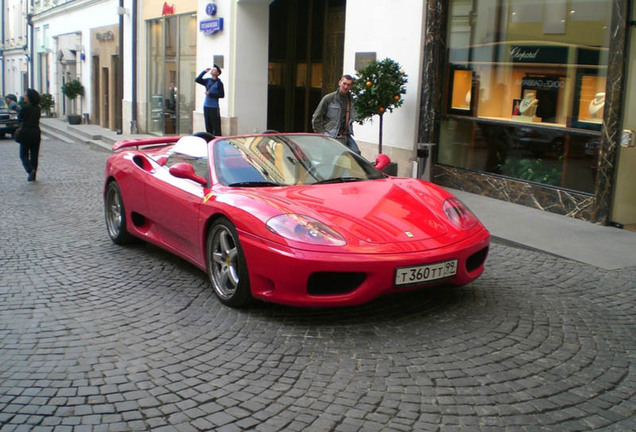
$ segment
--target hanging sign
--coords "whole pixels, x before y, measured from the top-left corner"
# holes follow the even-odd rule
[[[200,24],[200,29],[203,33],[212,35],[217,33],[223,29],[223,18],[216,18],[211,20],[201,21]]]
[[[203,33],[212,35],[217,33],[223,29],[223,18],[215,18],[207,20],[200,22],[200,29]],[[216,4],[212,3],[207,3],[205,10],[206,14],[210,16],[215,16],[217,12],[217,8]]]
[[[206,14],[210,16],[212,16],[216,15],[217,9],[217,8],[216,4],[212,3],[210,3],[206,5]]]

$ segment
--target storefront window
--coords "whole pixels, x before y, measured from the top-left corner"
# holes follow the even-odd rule
[[[612,4],[610,0],[547,0],[543,3],[532,0],[452,0],[450,7],[448,65],[448,81],[437,163],[473,170],[486,172],[588,193],[593,193],[606,83],[610,20]]]
[[[162,135],[183,134],[192,134],[192,114],[195,108],[194,103],[195,91],[194,86],[196,59],[196,17],[192,13],[182,15],[173,15],[163,18],[148,21],[148,78],[147,82],[148,100],[148,132]]]

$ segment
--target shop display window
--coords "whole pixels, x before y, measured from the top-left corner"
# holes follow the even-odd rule
[[[509,0],[500,1],[490,0],[451,0],[450,7],[447,61],[447,85],[444,91],[444,103],[437,163],[592,193],[595,173],[594,169],[603,117],[609,40],[608,28],[613,4],[608,0],[596,0],[593,4],[581,1],[532,3]],[[546,30],[544,19],[546,12],[559,10],[559,26]]]

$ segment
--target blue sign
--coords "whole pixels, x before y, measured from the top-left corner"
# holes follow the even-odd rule
[[[216,4],[212,3],[208,3],[206,6],[206,14],[212,16],[216,15],[217,9],[217,8]]]
[[[214,34],[222,30],[223,30],[223,18],[216,18],[211,20],[201,21],[200,24],[200,30],[206,34]]]

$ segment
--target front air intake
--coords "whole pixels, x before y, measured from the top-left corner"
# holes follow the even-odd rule
[[[472,255],[467,259],[466,264],[466,268],[468,272],[472,272],[484,264],[488,253],[489,248],[486,247]]]
[[[363,283],[366,277],[365,273],[355,272],[318,272],[310,275],[308,282],[307,289],[309,295],[322,296],[344,294],[352,292]]]

